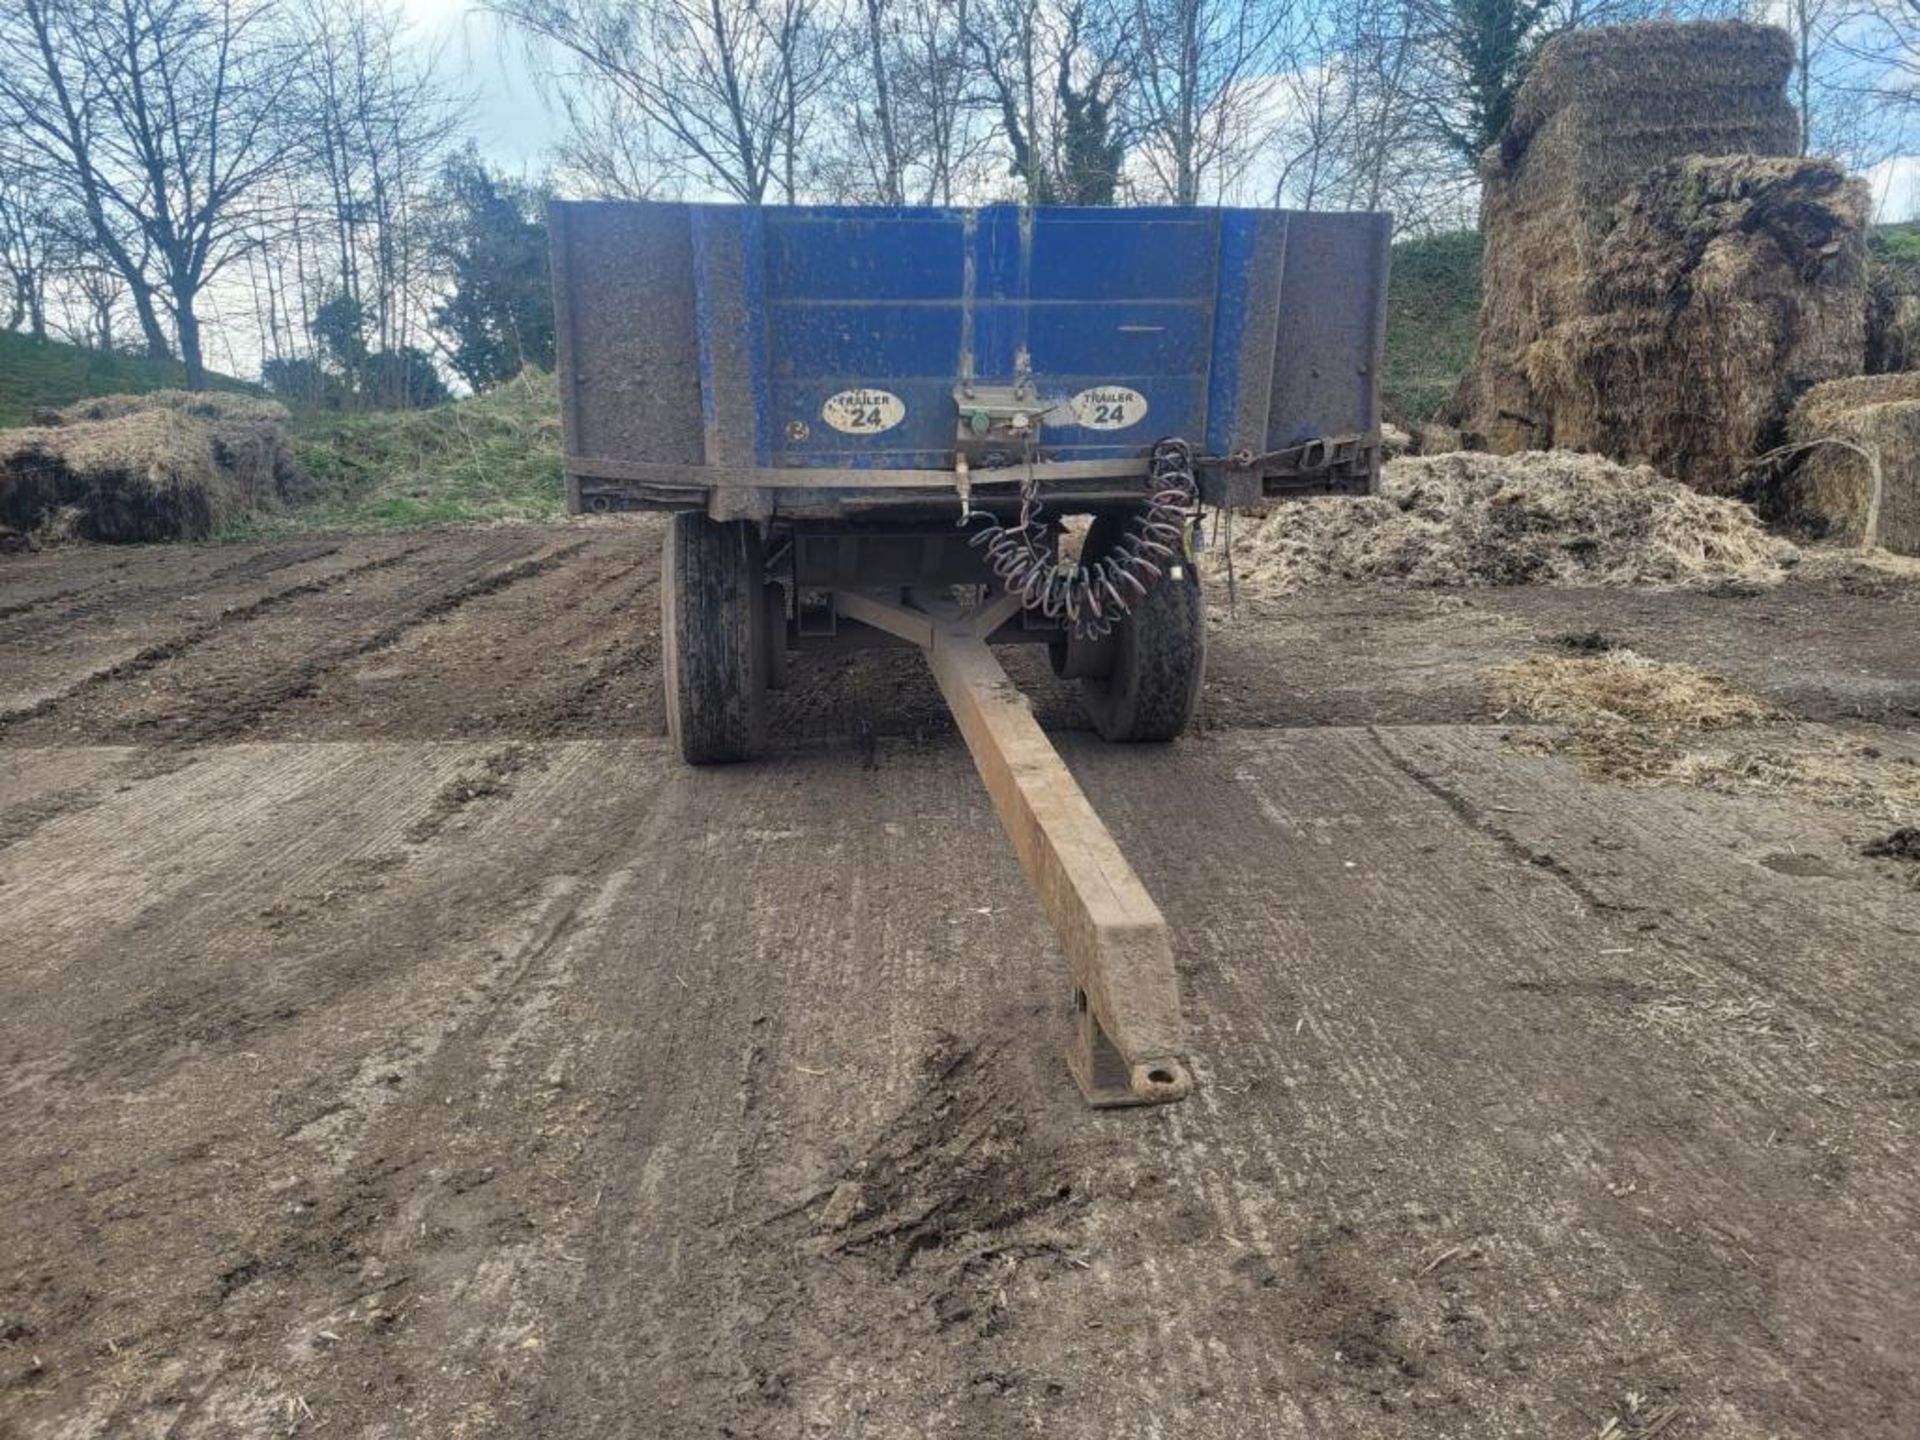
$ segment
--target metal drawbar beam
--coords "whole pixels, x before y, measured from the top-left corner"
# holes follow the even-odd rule
[[[1018,598],[1006,595],[970,613],[937,615],[857,591],[836,591],[838,613],[921,645],[1025,872],[1069,960],[1074,986],[1075,1032],[1066,1060],[1088,1103],[1097,1107],[1165,1103],[1182,1099],[1191,1091],[1192,1079],[1181,1058],[1186,1041],[1167,922],[984,639],[1019,610]]]

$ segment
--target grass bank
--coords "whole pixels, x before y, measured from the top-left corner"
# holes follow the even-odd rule
[[[1385,367],[1382,379],[1382,406],[1387,420],[1403,426],[1431,419],[1453,392],[1470,359],[1475,339],[1480,293],[1480,237],[1477,231],[1461,231],[1400,242],[1392,250]]]
[[[141,394],[164,389],[182,389],[185,384],[185,367],[177,361],[155,361],[143,357],[91,350],[8,331],[0,331],[0,429],[26,425],[35,407],[62,408],[82,400],[106,395]],[[211,389],[260,394],[261,388],[225,375],[209,374]]]
[[[296,506],[247,526],[247,536],[322,530],[401,530],[441,524],[556,520],[564,515],[560,420],[554,377],[531,370],[485,394],[427,410],[364,413],[310,413],[296,417],[293,449],[312,480],[311,496]]]

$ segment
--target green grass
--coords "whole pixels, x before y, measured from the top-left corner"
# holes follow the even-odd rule
[[[90,350],[7,331],[0,331],[0,429],[27,424],[34,407],[62,407],[90,397],[184,388],[185,367],[176,361],[155,361],[140,357]],[[212,388],[260,394],[259,387],[222,375],[209,375]]]
[[[1452,394],[1471,357],[1475,338],[1479,303],[1480,237],[1476,231],[1461,231],[1405,241],[1393,246],[1389,290],[1385,369],[1382,378],[1382,408],[1387,420],[1403,426],[1429,420]]]
[[[529,371],[485,394],[428,410],[364,413],[309,413],[295,416],[294,451],[314,481],[311,496],[277,515],[263,517],[228,538],[248,538],[323,530],[395,531],[450,524],[556,520],[565,513],[557,391],[552,376]]]
[[[1907,264],[1920,262],[1920,222],[1909,221],[1876,226],[1869,231],[1869,254],[1874,259]]]

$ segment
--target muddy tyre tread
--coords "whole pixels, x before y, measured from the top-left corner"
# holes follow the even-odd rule
[[[1204,677],[1205,643],[1204,602],[1196,566],[1185,564],[1181,580],[1163,576],[1114,631],[1114,661],[1109,676],[1083,679],[1079,682],[1081,705],[1105,740],[1124,743],[1170,741],[1186,731],[1196,708]],[[1084,554],[1096,558],[1121,537],[1125,517],[1100,516],[1089,531]]]
[[[757,527],[745,522],[717,522],[698,512],[672,515],[665,536],[661,585],[663,666],[669,731],[686,762],[697,765],[728,763],[749,759],[763,744],[768,676],[760,537]]]

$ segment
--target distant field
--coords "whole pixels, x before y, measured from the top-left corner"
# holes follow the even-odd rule
[[[19,333],[0,331],[0,428],[26,424],[35,406],[60,407],[95,396],[144,392],[185,386],[185,367],[177,361],[155,361],[140,357],[85,349],[53,341],[41,341]],[[225,375],[209,374],[212,388],[259,393],[259,387]]]

